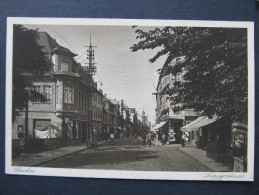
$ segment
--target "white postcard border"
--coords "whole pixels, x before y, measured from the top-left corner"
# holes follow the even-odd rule
[[[255,101],[255,83],[254,60],[254,22],[222,21],[175,20],[157,20],[115,19],[95,19],[73,18],[38,18],[16,17],[7,18],[6,70],[6,90],[5,95],[6,99],[5,138],[5,170],[6,174],[23,175],[54,176],[74,177],[97,178],[129,179],[174,180],[199,180],[222,181],[254,181],[254,119],[255,113],[254,109]],[[231,172],[172,172],[150,171],[121,171],[107,170],[79,169],[49,168],[27,167],[22,167],[12,166],[12,158],[11,154],[12,124],[11,118],[12,114],[12,51],[13,24],[29,24],[78,25],[122,25],[131,26],[135,25],[144,26],[180,26],[203,27],[223,27],[248,28],[248,109],[248,145],[247,172],[243,173]]]

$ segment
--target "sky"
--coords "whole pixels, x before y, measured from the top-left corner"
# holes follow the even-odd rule
[[[143,30],[150,30],[156,27],[141,27],[133,28],[130,26],[103,26],[97,25],[93,26],[85,25],[24,25],[25,27],[33,29],[37,28],[41,31],[46,31],[61,45],[69,49],[78,55],[75,59],[85,67],[87,60],[86,50],[90,43],[90,33],[92,46],[98,46],[95,49],[95,60],[97,67],[97,73],[94,77],[95,81],[102,81],[97,84],[110,99],[115,99],[118,101],[123,100],[129,108],[136,108],[136,109],[140,115],[143,110],[148,114],[149,121],[153,124],[155,123],[155,115],[156,101],[155,96],[151,94],[155,92],[159,76],[157,73],[157,69],[161,68],[165,62],[166,56],[162,57],[154,63],[150,63],[148,60],[156,54],[159,49],[151,50],[143,50],[135,52],[131,52],[130,47],[139,41],[136,36],[135,30],[139,28]]]

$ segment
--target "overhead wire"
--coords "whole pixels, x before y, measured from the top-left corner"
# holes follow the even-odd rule
[[[76,49],[74,48],[75,46],[72,44],[71,43],[70,39],[67,38],[67,36],[59,32],[60,28],[59,30],[56,28],[46,25],[44,25],[45,28],[57,37],[59,41],[73,51],[73,52],[78,53],[77,50],[75,50],[79,48],[76,47]],[[123,74],[139,76],[144,80],[145,80],[143,83],[150,83],[149,81],[147,82],[147,78],[144,76],[143,78],[143,75],[149,75],[153,74],[154,72],[147,73],[147,72],[140,73],[132,72],[120,71],[114,70],[100,69],[98,68],[99,71],[118,73]],[[76,59],[75,59],[78,63],[79,61],[79,59],[83,58],[83,57],[87,52],[87,50],[86,50]],[[102,82],[102,76],[98,73],[96,75]],[[81,63],[86,59],[83,59],[79,62]],[[152,97],[156,105],[153,94]],[[36,28],[39,28],[36,26],[35,24]],[[41,25],[40,28],[42,27]],[[65,41],[66,40],[68,41]]]
[[[68,40],[69,43],[77,52],[78,55],[80,52],[79,53],[80,49],[78,49],[77,45],[72,41],[71,40],[69,37],[69,36],[66,35],[65,31],[63,31],[59,28],[58,24],[57,26],[55,26],[57,30],[58,30],[61,35],[63,34],[63,37],[67,40]]]
[[[75,50],[66,40],[63,36],[63,35],[60,34],[54,27],[55,26],[51,27],[53,26],[48,26],[60,37],[71,50],[75,53],[77,53],[77,51],[75,51]]]

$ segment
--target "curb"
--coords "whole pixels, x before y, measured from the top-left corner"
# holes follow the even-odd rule
[[[193,156],[188,153],[185,152],[179,148],[178,149],[178,150],[187,155],[194,159],[205,166],[209,169],[213,171],[214,172],[215,172],[217,171],[211,168],[202,161],[201,161],[197,158]],[[231,172],[231,168],[229,171],[227,170],[223,171],[219,171],[222,172]],[[215,159],[214,161],[216,162]],[[213,160],[212,158],[211,160]],[[226,169],[228,169],[227,167]]]
[[[216,172],[214,170],[209,167],[202,161],[201,161],[193,156],[185,152],[179,148],[176,149],[178,150],[185,154],[189,156],[198,162],[202,164],[210,170],[214,172]]]
[[[50,163],[49,162],[57,160],[64,157],[68,156],[72,154],[75,154],[87,149],[91,149],[91,147],[85,147],[85,148],[72,152],[71,152],[67,154],[66,154],[56,157],[53,158],[39,163],[31,165],[31,166],[35,167],[40,166],[46,163]],[[112,141],[110,140],[107,141],[102,143],[100,143],[99,146],[97,142],[97,147],[110,142]]]

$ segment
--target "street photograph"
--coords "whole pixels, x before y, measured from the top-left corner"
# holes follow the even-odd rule
[[[154,20],[39,18],[8,18],[7,26],[6,99],[6,172],[8,174],[130,179],[253,181],[254,161],[254,22],[244,22]]]

